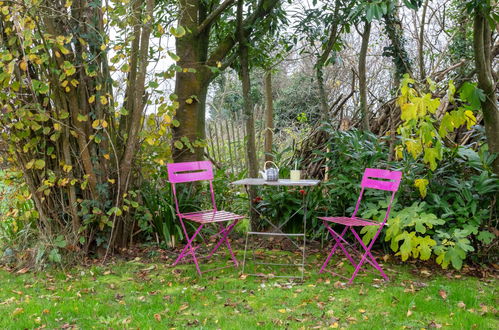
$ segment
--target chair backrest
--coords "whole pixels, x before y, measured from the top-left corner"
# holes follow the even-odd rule
[[[196,161],[194,162],[189,162],[173,163],[167,164],[168,178],[171,184],[175,202],[177,214],[180,214],[180,210],[176,193],[176,183],[183,183],[199,181],[209,181],[212,205],[214,210],[217,210],[214,194],[214,191],[212,181],[214,177],[213,172],[213,167],[211,161]]]
[[[382,223],[385,224],[388,219],[392,204],[396,193],[399,187],[402,176],[402,172],[398,171],[394,171],[379,169],[366,168],[364,172],[361,184],[361,191],[359,195],[354,212],[352,217],[355,217],[359,209],[365,188],[375,189],[379,190],[390,191],[392,192],[390,201],[388,205],[386,214]]]
[[[212,163],[209,161],[198,161],[194,162],[190,162],[174,163],[167,164],[168,176],[170,183],[179,183],[199,181],[208,180],[213,180],[213,174]]]
[[[394,171],[379,169],[366,168],[361,183],[361,187],[366,188],[370,188],[374,189],[390,191],[394,192],[398,190],[402,176],[402,172],[398,171]],[[382,178],[384,180],[378,180]]]

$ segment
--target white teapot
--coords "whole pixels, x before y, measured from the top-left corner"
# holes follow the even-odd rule
[[[275,163],[271,161],[266,161],[264,165],[264,171],[261,171],[259,172],[266,181],[278,181],[279,175],[279,169]],[[267,168],[267,164],[269,163],[271,163],[275,166],[272,168]]]

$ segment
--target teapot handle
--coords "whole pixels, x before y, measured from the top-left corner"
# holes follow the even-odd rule
[[[268,169],[267,168],[267,164],[269,163],[272,163],[277,170],[279,170],[278,166],[272,161],[266,161],[264,164],[264,170]]]

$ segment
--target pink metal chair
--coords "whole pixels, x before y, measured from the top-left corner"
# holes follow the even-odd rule
[[[196,162],[173,163],[167,164],[168,176],[172,187],[176,209],[182,228],[187,240],[187,243],[176,260],[173,265],[177,265],[181,260],[190,255],[196,267],[198,273],[201,277],[202,275],[196,255],[196,250],[199,246],[194,246],[194,241],[197,236],[205,225],[218,223],[219,227],[219,231],[216,235],[221,237],[206,258],[210,258],[224,242],[227,247],[233,263],[237,268],[238,262],[231,248],[228,236],[239,220],[245,217],[226,211],[218,210],[216,205],[213,187],[213,174],[212,163],[208,161],[198,161]],[[176,184],[179,183],[193,182],[196,181],[208,181],[211,194],[212,209],[203,211],[184,213],[180,212],[176,191]],[[199,225],[190,237],[187,231],[184,220],[192,222]],[[227,225],[222,225],[227,222]]]
[[[390,210],[396,193],[399,187],[402,175],[402,172],[377,169],[366,168],[362,179],[360,195],[357,201],[355,209],[351,217],[319,217],[336,242],[318,273],[323,272],[338,247],[343,251],[347,258],[355,268],[354,272],[348,283],[351,284],[366,261],[379,271],[384,279],[388,280],[387,276],[382,269],[373,256],[370,251],[373,245],[389,217]],[[389,191],[392,192],[390,201],[387,208],[386,214],[382,222],[377,222],[370,220],[358,218],[356,215],[359,209],[364,192],[366,188]],[[355,238],[360,244],[364,251],[358,264],[354,260],[342,243],[351,244],[343,238],[349,229]],[[364,227],[366,226],[375,226],[379,227],[376,233],[370,242],[367,247],[353,227]],[[333,223],[345,226],[340,235],[330,227]]]

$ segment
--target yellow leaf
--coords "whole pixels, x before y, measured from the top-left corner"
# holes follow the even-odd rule
[[[103,128],[107,128],[108,126],[108,125],[107,121],[103,120],[101,120],[101,125]]]
[[[53,126],[56,131],[60,131],[61,129],[61,125],[58,123],[54,123],[54,125]]]
[[[26,60],[25,62],[24,60],[20,62],[19,66],[21,70],[26,71],[27,71],[27,65]]]
[[[466,109],[465,114],[467,125],[467,129],[469,129],[476,124],[477,120],[472,111]]]
[[[100,96],[100,101],[102,105],[106,105],[108,102],[107,98],[105,97],[107,96]]]
[[[164,115],[163,120],[164,118],[164,122],[167,124],[169,124],[173,121],[172,120],[171,116],[168,115]]]
[[[94,120],[92,123],[92,127],[95,129],[99,127],[100,125],[100,120]]]
[[[59,46],[60,51],[65,55],[68,55],[70,52],[68,49],[63,46]]]
[[[67,172],[68,173],[72,170],[72,166],[70,165],[64,165],[63,167],[63,171]]]
[[[103,85],[100,84],[96,85],[95,89],[98,91],[100,91],[102,87],[102,86]]]
[[[286,313],[286,310],[284,309],[279,309],[278,311],[281,313]]]
[[[413,158],[417,158],[421,153],[422,151],[422,147],[420,143],[416,141],[412,140],[409,140],[405,142],[406,146],[408,152],[412,154]]]
[[[193,99],[191,98],[187,98],[189,99],[186,99],[185,103],[190,104],[194,103],[193,102]]]
[[[89,97],[88,102],[91,104],[95,102],[95,95],[93,95]]]
[[[412,119],[417,119],[417,107],[415,104],[411,103],[406,103],[401,105],[401,119],[405,121],[408,121]]]
[[[400,145],[399,145],[395,147],[395,155],[397,160],[399,160],[403,159],[403,147]]]
[[[427,186],[429,183],[430,182],[426,179],[416,179],[414,183],[414,186],[418,188],[421,196],[422,196],[424,199],[427,194]]]
[[[115,182],[115,179],[108,179],[108,182],[112,184],[116,183]]]
[[[110,155],[108,154],[104,154],[103,157],[107,160],[111,159],[110,158]]]
[[[106,50],[106,45],[104,44],[103,43],[100,47],[101,50],[104,51]]]

